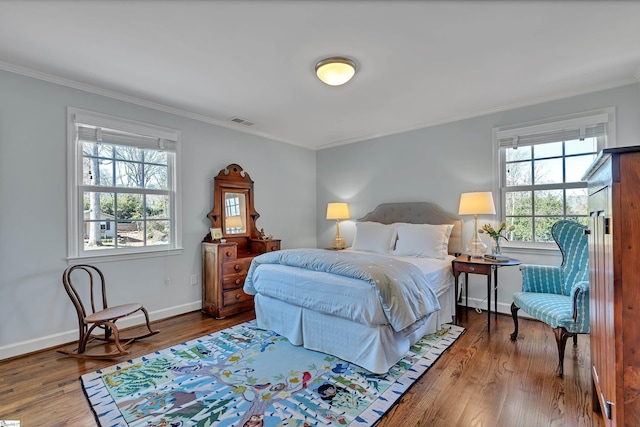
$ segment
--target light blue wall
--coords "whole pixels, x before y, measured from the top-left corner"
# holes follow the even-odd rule
[[[62,288],[61,275],[67,264],[66,107],[71,106],[180,130],[182,134],[183,254],[120,262],[99,263],[108,278],[110,304],[141,301],[156,318],[199,308],[202,288],[190,285],[191,274],[201,275],[200,242],[211,226],[206,217],[212,206],[212,179],[229,163],[239,163],[255,182],[255,206],[260,216],[258,226],[281,240],[283,248],[316,246],[315,151],[305,149],[78,90],[7,72],[0,71],[0,359],[21,352],[76,339],[76,322],[70,301]],[[171,278],[170,287],[165,284],[165,278]]]
[[[329,246],[335,232],[335,224],[324,219],[327,201],[349,201],[353,218],[359,218],[382,202],[434,201],[450,212],[456,212],[460,192],[493,189],[491,128],[612,106],[616,108],[618,145],[637,145],[640,140],[640,89],[636,84],[371,140],[316,152],[59,85],[0,70],[0,358],[75,339],[75,316],[61,285],[60,276],[66,265],[66,107],[71,106],[181,130],[182,134],[183,255],[100,264],[109,279],[111,304],[139,300],[158,318],[198,308],[200,301],[200,286],[189,285],[190,275],[197,274],[200,279],[200,242],[210,227],[205,216],[212,206],[212,178],[229,163],[239,163],[255,180],[255,207],[261,215],[257,225],[282,240],[283,248]],[[518,269],[504,269],[500,274],[499,298],[503,312],[510,303],[511,293],[521,287]],[[511,253],[525,262],[559,263],[558,253]],[[479,301],[487,295],[483,280],[471,280],[470,297]],[[341,228],[349,244],[355,227],[348,221]],[[471,231],[470,221],[466,221],[465,240]],[[171,286],[164,284],[167,277],[171,278]]]
[[[446,211],[457,213],[460,193],[472,191],[492,191],[496,185],[493,170],[496,164],[492,143],[492,128],[499,126],[505,126],[615,106],[617,145],[640,145],[640,85],[633,84],[611,89],[483,116],[347,145],[320,150],[317,154],[317,225],[319,246],[329,246],[335,233],[335,223],[324,219],[327,202],[344,201],[349,202],[352,219],[360,218],[382,202],[427,201],[438,203]],[[499,310],[507,312],[512,301],[511,294],[521,289],[521,280],[518,268],[504,268],[500,270]],[[561,262],[559,252],[542,252],[520,251],[507,254],[528,263],[557,264]],[[486,298],[486,280],[471,276],[469,295],[475,300]],[[341,224],[341,232],[348,245],[352,243],[355,227],[352,220]],[[463,218],[465,222],[463,238],[465,242],[471,237],[473,222],[471,218]],[[479,220],[487,222],[497,222],[497,218],[488,216]]]

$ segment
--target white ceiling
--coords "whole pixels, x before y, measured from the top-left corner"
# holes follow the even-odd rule
[[[0,68],[111,96],[266,137],[314,149],[353,142],[639,81],[640,75],[640,1],[624,1],[202,1],[1,1],[0,6]],[[343,87],[328,87],[315,78],[314,67],[319,60],[337,54],[355,59],[359,69],[354,79]],[[252,127],[228,121],[236,116],[254,123]]]

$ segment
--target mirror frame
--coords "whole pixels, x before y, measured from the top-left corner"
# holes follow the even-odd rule
[[[256,211],[254,207],[253,186],[254,182],[239,164],[230,164],[226,168],[221,170],[214,180],[213,207],[207,216],[211,222],[211,228],[221,228],[225,239],[234,239],[241,238],[245,240],[248,238],[256,240],[259,236],[259,232],[256,226],[256,221],[260,216]],[[230,234],[226,233],[225,222],[225,193],[241,193],[245,194],[246,202],[245,218],[246,232],[238,234]]]

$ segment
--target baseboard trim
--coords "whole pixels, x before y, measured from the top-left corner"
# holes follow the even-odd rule
[[[468,308],[475,309],[479,309],[486,313],[487,303],[486,299],[471,298],[470,296],[469,301]],[[511,303],[498,302],[498,313],[506,314],[511,316]],[[533,318],[521,309],[518,312],[518,317],[533,319]],[[464,307],[465,298],[463,297],[459,304],[462,307]],[[493,300],[491,306],[492,312],[494,308]]]
[[[71,330],[38,338],[7,345],[0,347],[0,360],[6,359],[49,348],[77,341],[78,337],[78,330]],[[201,300],[149,312],[151,321],[155,321],[198,310],[201,308]],[[139,325],[144,323],[144,316],[141,314],[118,320],[118,325],[121,329]]]

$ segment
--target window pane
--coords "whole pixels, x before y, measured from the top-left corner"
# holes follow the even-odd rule
[[[531,146],[524,146],[526,147],[510,148],[505,150],[506,158],[506,162],[521,160],[531,160]]]
[[[100,180],[99,181],[101,186],[114,186],[113,177],[113,161],[108,159],[102,159],[102,157],[99,161]]]
[[[532,241],[533,232],[532,223],[532,217],[521,217],[511,218],[507,216],[506,221],[508,224],[512,224],[515,226],[515,230],[510,233],[510,241]]]
[[[168,195],[146,195],[146,209],[147,219],[168,219],[170,210],[169,209],[169,199]]]
[[[566,215],[586,215],[588,212],[588,205],[587,188],[582,188],[578,189],[566,189]]]
[[[142,195],[138,194],[118,194],[116,208],[116,219],[120,220],[139,219],[143,219],[143,208]]]
[[[534,215],[564,215],[563,190],[539,190],[534,192],[534,197],[535,209]]]
[[[534,158],[539,159],[553,157],[558,157],[563,155],[562,150],[562,142],[553,142],[555,143],[540,144],[533,146]]]
[[[523,192],[506,192],[506,201],[505,214],[507,217],[514,216],[528,216],[532,215],[532,193],[528,191]]]
[[[115,185],[120,187],[135,188],[144,188],[144,183],[143,174],[144,168],[142,163],[137,163],[121,161],[116,161],[116,178]]]
[[[122,247],[131,247],[144,246],[145,243],[144,238],[144,221],[119,221],[117,224],[117,246]]]
[[[145,179],[144,188],[153,189],[167,189],[167,173],[168,169],[167,166],[158,165],[154,164],[144,164],[144,175]]]
[[[160,221],[154,220],[147,222],[147,245],[164,245],[168,244],[168,238],[170,234],[170,225],[169,221]]]
[[[115,145],[115,158],[119,160],[135,161],[140,162],[143,160],[142,156],[144,150],[140,149],[136,147],[127,146],[123,146]]]
[[[554,242],[551,234],[551,228],[553,224],[563,218],[559,217],[541,217],[537,218],[534,218],[535,230],[535,242]]]
[[[566,182],[580,182],[582,178],[588,167],[592,164],[595,159],[596,155],[594,154],[587,155],[568,157],[565,159],[566,171]]]
[[[145,163],[151,163],[161,165],[167,165],[167,153],[163,151],[159,151],[155,150],[145,149],[144,154]]]
[[[565,155],[570,155],[588,153],[593,153],[597,152],[597,142],[596,138],[587,138],[584,140],[573,140],[565,142]]]
[[[106,239],[114,234],[111,232],[112,226],[111,221],[114,217],[110,214],[112,207],[113,193],[88,192],[83,192],[83,237],[85,250],[103,249],[106,244]]]
[[[95,185],[94,180],[93,166],[97,163],[97,158],[93,158],[83,157],[83,172],[82,183],[85,185]]]
[[[538,185],[542,184],[561,183],[563,182],[562,157],[557,159],[541,160],[534,161],[534,167],[535,173],[534,184]]]
[[[515,186],[530,185],[532,184],[531,173],[531,162],[519,162],[517,163],[510,163],[506,165],[506,186]]]

